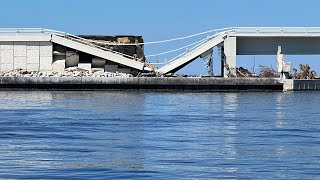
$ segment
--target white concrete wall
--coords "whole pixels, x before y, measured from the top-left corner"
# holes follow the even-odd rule
[[[235,75],[236,77],[236,57],[237,59],[236,50],[237,46],[236,45],[236,37],[227,37],[224,42],[224,51],[226,58],[226,65],[229,67],[229,71],[224,65],[224,71],[223,77],[227,78],[229,75],[234,77]]]
[[[30,71],[39,71],[40,63],[40,42],[27,42],[27,70]]]
[[[1,70],[6,71],[12,69],[13,69],[13,42],[4,42],[0,44],[0,49],[1,59],[0,57],[1,64],[0,66]]]
[[[292,79],[287,79],[283,80],[283,87],[284,91],[290,91],[294,90],[294,80]]]
[[[16,69],[20,68],[21,69],[27,69],[27,43],[25,42],[14,42],[13,51],[14,55],[13,60],[13,68]]]
[[[52,50],[52,42],[22,42],[16,41],[18,42],[0,42],[0,71],[8,71],[16,69],[22,69],[30,71],[52,71],[52,57],[53,59]]]
[[[53,50],[52,43],[50,42],[40,42],[40,71],[52,71],[53,54]]]

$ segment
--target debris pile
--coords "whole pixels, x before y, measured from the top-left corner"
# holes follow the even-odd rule
[[[249,70],[242,67],[236,69],[237,75],[237,77],[252,77],[253,76],[253,72],[252,74]]]
[[[275,71],[272,67],[262,66],[260,68],[260,73],[259,77],[262,78],[275,78],[279,77],[279,76],[276,70]]]
[[[293,77],[291,78],[298,79],[313,79],[318,78],[317,72],[313,70],[311,72],[310,69],[311,69],[309,65],[307,64],[304,65],[302,64],[299,65],[300,71],[298,74],[297,68],[296,70],[294,67],[293,72]]]
[[[0,77],[130,77],[134,76],[131,74],[123,73],[115,72],[117,73],[98,71],[89,71],[78,68],[67,68],[66,70],[62,72],[46,71],[28,71],[20,69],[12,70],[13,71],[0,72]]]
[[[115,36],[111,36],[91,35],[78,35],[81,37],[86,39],[90,41],[94,44],[98,46],[112,50],[129,56],[134,57],[135,60],[141,62],[146,62],[146,59],[144,53],[144,44],[140,44],[144,42],[142,36],[121,35]],[[132,44],[130,45],[120,45],[122,44]]]

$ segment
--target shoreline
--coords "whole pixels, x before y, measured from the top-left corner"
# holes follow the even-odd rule
[[[213,92],[253,91],[283,91],[283,84],[272,78],[228,78],[206,77],[0,77],[0,90],[144,90],[167,91],[209,91]]]

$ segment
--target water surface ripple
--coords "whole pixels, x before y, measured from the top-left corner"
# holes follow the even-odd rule
[[[23,178],[38,179],[65,179],[69,178],[84,179],[320,179],[320,124],[319,111],[320,93],[184,93],[164,93],[115,91],[109,92],[26,92],[22,91],[14,92],[1,91],[0,99],[0,179],[19,179]]]

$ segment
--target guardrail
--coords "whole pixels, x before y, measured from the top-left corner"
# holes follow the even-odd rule
[[[212,38],[218,35],[223,33],[227,34],[242,35],[253,35],[251,36],[260,35],[267,35],[265,36],[277,35],[281,36],[285,35],[316,36],[320,36],[320,27],[229,27],[231,28],[226,28],[207,31],[199,34],[214,32],[216,33],[202,40],[192,44],[194,46],[189,49],[185,52],[170,60],[165,63],[169,63],[195,50],[200,46],[205,43]],[[114,53],[118,54],[131,59],[134,59],[134,57],[118,52],[112,50],[112,49],[96,45],[94,40],[87,39],[71,34],[65,32],[48,29],[40,28],[0,28],[0,35],[21,35],[46,34],[55,35],[63,37],[97,48]],[[133,45],[131,44],[119,44],[115,43],[114,45]],[[158,41],[161,42],[170,42],[171,40]],[[176,38],[175,40],[179,40],[183,38]],[[198,34],[196,34],[189,36],[192,37]],[[110,43],[106,43],[107,46]],[[142,44],[148,44],[147,42]],[[188,45],[189,48],[192,45]],[[188,38],[188,36],[184,38]]]
[[[281,35],[285,34],[288,35],[295,34],[306,35],[310,35],[314,34],[315,35],[319,35],[320,33],[320,27],[234,27],[232,32],[230,33],[234,33],[241,34],[239,33],[254,34],[277,34]]]
[[[45,34],[54,35],[66,38],[84,44],[107,51],[124,56],[125,57],[132,59],[134,59],[134,57],[115,51],[109,48],[107,48],[94,44],[94,41],[87,39],[68,33],[65,32],[48,29],[40,28],[0,28],[0,35],[41,35]]]
[[[186,51],[171,59],[164,64],[171,64],[171,63],[179,58],[180,58],[188,54],[189,53],[193,52],[197,50],[204,44],[211,40],[212,39],[222,34],[228,34],[226,33],[231,32],[234,30],[232,29],[230,30],[219,32],[204,39],[200,41],[199,42],[199,43],[194,46]]]
[[[163,64],[169,64],[175,60],[184,56],[187,54],[196,50],[202,45],[204,44],[211,39],[221,34],[232,35],[230,34],[237,35],[244,35],[253,36],[257,35],[268,36],[277,35],[282,36],[286,35],[290,36],[294,35],[301,36],[320,36],[320,27],[235,27],[231,28],[226,28],[226,30],[219,31],[215,34],[204,39],[197,44],[191,48],[166,62]]]
[[[231,33],[319,33],[320,35],[320,27],[229,27],[231,28],[226,28],[207,31],[210,32],[215,32],[217,33],[227,31]],[[66,36],[84,40],[88,41],[88,39],[85,39],[75,35],[70,34],[65,32],[48,29],[42,28],[0,28],[0,34],[13,34],[17,35],[22,34],[53,34],[61,36]],[[177,38],[175,39],[179,39],[181,38]]]

